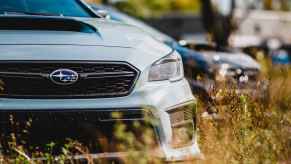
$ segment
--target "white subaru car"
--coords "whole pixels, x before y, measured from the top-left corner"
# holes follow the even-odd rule
[[[80,0],[0,0],[0,103],[1,153],[8,154],[10,151],[5,139],[9,140],[10,133],[16,134],[16,140],[25,140],[22,146],[32,151],[44,144],[52,142],[58,143],[69,138],[78,140],[90,148],[89,154],[99,155],[106,154],[112,157],[125,153],[111,147],[104,148],[104,137],[112,144],[115,139],[114,124],[122,122],[127,125],[134,134],[140,135],[141,131],[134,129],[136,121],[146,122],[148,116],[155,120],[150,127],[154,134],[155,145],[160,153],[153,153],[167,161],[178,161],[201,156],[197,142],[195,116],[195,99],[192,95],[190,87],[183,74],[183,67],[180,55],[172,49],[135,27],[103,19],[86,4]],[[28,129],[28,133],[21,138],[24,129]]]

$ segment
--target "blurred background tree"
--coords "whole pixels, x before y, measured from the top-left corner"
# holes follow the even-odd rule
[[[200,11],[200,7],[201,5],[199,0],[173,0],[172,3],[172,10],[176,10],[177,12],[177,10],[183,12],[188,12],[196,14]]]
[[[273,1],[271,0],[264,0],[263,4],[264,8],[264,9],[268,10],[272,10],[273,8]]]
[[[116,7],[130,14],[130,15],[134,15],[138,17],[150,17],[159,16],[170,11],[171,6],[170,5],[169,0],[129,0],[127,1],[123,1],[116,3]]]
[[[263,0],[263,5],[264,9],[269,10],[277,10],[286,11],[290,11],[290,0]]]
[[[87,0],[87,1],[99,3],[110,4],[116,4],[116,6],[123,11],[127,12],[128,14],[143,18],[152,17],[157,17],[165,15],[172,12],[179,13],[195,14],[199,14],[201,10],[203,1],[199,0]],[[260,4],[261,8],[269,10],[275,10],[290,11],[291,7],[291,0],[235,0],[238,1],[245,1],[250,2],[256,4]]]
[[[232,32],[235,28],[235,26],[233,22],[233,17],[235,6],[235,0],[228,0],[228,2],[225,0],[200,0],[202,4],[202,13],[201,11],[203,23],[206,30],[210,35],[213,42],[219,47],[227,47],[228,45],[228,40]]]
[[[286,11],[290,11],[290,6],[289,5],[290,1],[288,0],[280,0],[281,2],[281,7],[280,5],[281,10]]]
[[[198,0],[115,0],[114,2],[115,6],[125,12],[126,12],[131,15],[144,18],[151,17],[157,17],[165,15],[172,12],[178,12],[185,13],[198,14],[200,9],[200,1]],[[113,0],[103,0],[103,3],[107,3],[107,4]]]

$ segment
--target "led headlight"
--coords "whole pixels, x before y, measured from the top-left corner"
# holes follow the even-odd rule
[[[237,80],[235,79],[242,75],[243,71],[242,69],[238,68],[235,67],[229,64],[225,63],[221,64],[216,75],[216,80],[218,81],[235,80]]]
[[[177,52],[174,51],[174,52],[167,56],[154,63],[151,67],[149,73],[149,81],[162,81],[167,80],[174,81],[182,79],[184,77],[184,73],[182,60],[180,56]]]

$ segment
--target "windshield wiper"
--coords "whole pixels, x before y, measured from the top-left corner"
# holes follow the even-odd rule
[[[35,12],[19,11],[0,11],[2,14],[3,15],[28,15],[43,16],[63,16],[63,14],[59,14],[47,13]]]

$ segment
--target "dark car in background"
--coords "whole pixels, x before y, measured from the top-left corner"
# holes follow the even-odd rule
[[[216,91],[224,90],[224,92],[229,93],[231,92],[237,94],[247,94],[253,98],[265,101],[268,100],[269,94],[268,90],[269,84],[266,79],[262,78],[262,74],[261,65],[254,59],[247,54],[243,53],[241,50],[237,49],[224,47],[220,47],[215,45],[198,44],[196,45],[190,45],[191,48],[201,53],[208,61],[212,65],[213,73],[213,79],[215,82],[215,87]],[[220,99],[217,96],[216,99]]]

